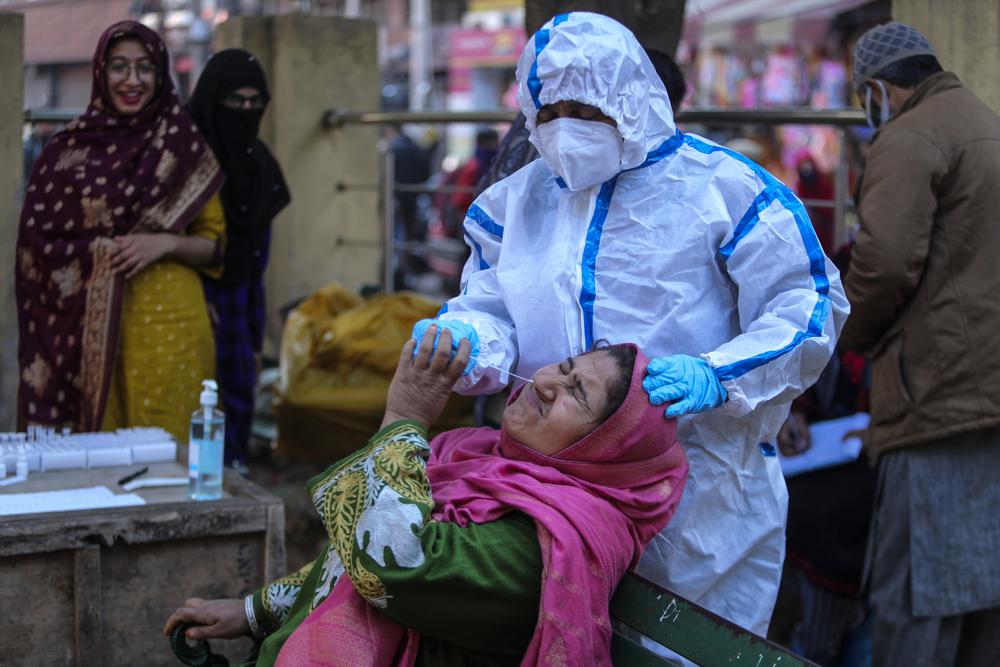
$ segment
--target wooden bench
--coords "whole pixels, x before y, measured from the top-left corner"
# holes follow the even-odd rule
[[[611,601],[611,618],[616,626],[623,626],[703,667],[793,667],[818,666],[780,646],[740,627],[630,571],[622,580]],[[676,664],[640,645],[640,641],[616,627],[612,642],[612,657],[614,665],[622,667],[659,667]]]

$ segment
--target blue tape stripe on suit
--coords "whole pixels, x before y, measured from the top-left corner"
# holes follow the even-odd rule
[[[723,261],[728,261],[738,244],[754,227],[760,219],[760,214],[776,201],[792,214],[809,260],[810,272],[818,297],[805,331],[797,332],[787,345],[716,369],[717,376],[723,381],[737,378],[789,352],[799,346],[804,340],[821,335],[830,310],[829,293],[830,282],[825,267],[825,257],[814,230],[803,205],[782,183],[761,167],[741,154],[719,146],[708,144],[690,135],[683,135],[685,144],[704,154],[722,152],[750,167],[765,184],[765,190],[756,197],[743,217],[734,228],[733,239],[719,251]]]
[[[466,231],[464,235],[468,243],[472,245],[475,253],[478,258],[479,270],[485,270],[491,268],[484,258],[481,245],[472,238]]]
[[[475,204],[472,204],[469,209],[466,215],[477,223],[481,228],[497,237],[502,239],[503,235],[503,227],[496,223],[482,208]]]
[[[617,182],[618,174],[602,185],[599,191],[592,220],[587,234],[582,261],[582,274],[583,284],[581,289],[580,302],[584,317],[584,331],[587,350],[593,345],[594,307],[596,299],[596,261],[599,250],[603,228],[610,206],[610,202]],[[646,160],[640,165],[625,171],[630,171],[652,165],[677,151],[683,142],[683,136],[678,132],[655,149],[647,154]]]
[[[550,38],[550,29],[543,28],[535,34],[535,58],[530,69],[527,84],[531,96],[536,109],[542,107],[539,96],[542,88],[542,84],[538,76],[538,59],[542,51],[548,43]],[[569,17],[569,13],[565,13],[556,16],[553,20],[553,28],[566,21]]]
[[[584,315],[585,349],[590,349],[593,343],[593,332],[594,304],[596,297],[596,261],[604,225],[609,209],[611,200],[617,181],[617,175],[602,185],[598,194],[592,219],[587,232],[582,261],[582,285],[580,297],[580,302]]]
[[[541,103],[539,97],[541,91],[542,85],[537,73],[538,67],[538,59],[542,51],[549,41],[549,29],[541,29],[535,35],[535,51],[536,55],[530,69],[527,84],[531,96],[536,109],[541,108]]]

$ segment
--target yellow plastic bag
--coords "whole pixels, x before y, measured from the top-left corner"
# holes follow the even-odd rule
[[[377,430],[384,414],[386,393],[402,349],[416,321],[435,316],[440,306],[418,295],[406,292],[363,299],[337,284],[331,284],[313,294],[290,313],[284,328],[280,353],[280,374],[276,407],[279,449],[294,457],[331,463],[364,445]],[[472,424],[472,399],[454,394],[435,427],[435,432]]]

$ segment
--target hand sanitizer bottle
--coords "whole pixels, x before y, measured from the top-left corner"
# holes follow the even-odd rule
[[[218,386],[214,380],[207,379],[202,382],[204,389],[200,396],[201,408],[192,415],[189,442],[189,483],[188,496],[194,500],[206,500],[222,498],[222,489],[224,438],[225,429],[223,413],[215,407],[218,403]]]

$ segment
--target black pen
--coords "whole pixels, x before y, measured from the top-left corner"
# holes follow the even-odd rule
[[[134,473],[128,475],[118,480],[118,484],[122,486],[148,472],[149,468],[146,466]]]

